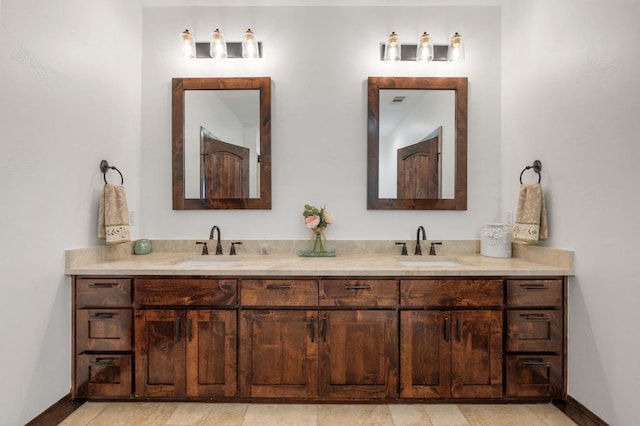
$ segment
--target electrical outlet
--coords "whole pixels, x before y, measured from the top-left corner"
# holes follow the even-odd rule
[[[512,210],[507,210],[505,213],[505,219],[506,223],[508,226],[512,226],[514,225],[513,212]]]
[[[136,212],[134,211],[129,211],[129,225],[132,226],[136,226]]]

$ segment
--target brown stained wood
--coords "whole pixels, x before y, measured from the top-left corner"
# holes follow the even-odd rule
[[[271,83],[270,77],[253,77],[249,78],[172,78],[172,182],[173,210],[228,209],[271,209],[272,190],[271,185]],[[185,198],[184,137],[185,90],[259,90],[260,114],[260,159],[258,172],[259,176],[259,198],[219,198],[189,199]]]
[[[467,121],[468,81],[466,77],[411,77],[407,78],[393,77],[368,77],[368,110],[367,139],[368,152],[367,163],[368,172],[367,181],[367,209],[424,210],[467,210]],[[456,90],[455,107],[456,138],[455,181],[454,199],[384,199],[379,197],[379,93],[380,89],[415,89],[438,90]]]
[[[514,306],[523,307],[532,306],[562,306],[563,298],[563,291],[562,280],[507,280],[507,306]]]
[[[135,279],[135,306],[193,306],[197,305],[206,306],[228,306],[237,304],[237,283],[235,279],[195,279],[173,278],[158,278],[154,279]]]
[[[400,332],[400,398],[446,398],[451,396],[451,313],[447,311],[401,311],[400,318],[401,327]]]
[[[84,401],[74,400],[72,394],[67,394],[62,398],[26,424],[26,426],[43,426],[58,425],[69,416],[84,403]]]
[[[318,280],[282,279],[247,279],[240,282],[240,298],[242,306],[317,306],[318,302]]]
[[[199,311],[187,311],[186,316],[186,362],[187,386],[186,395],[192,397],[234,397],[237,393],[237,319],[235,310],[221,310],[215,311],[201,310]]]
[[[267,310],[246,310],[241,312],[239,360],[239,381],[242,397],[292,398],[315,398],[318,394],[318,330],[317,311]]]
[[[176,310],[138,310],[135,314],[135,349],[136,353],[135,364],[135,382],[136,388],[135,395],[139,397],[158,397],[163,398],[184,396],[186,389],[186,364],[185,341],[183,337],[185,333],[185,322],[184,313]]]
[[[130,397],[133,391],[132,370],[132,355],[126,354],[81,354],[77,356],[76,387],[76,394],[78,397],[96,399],[114,397]]]
[[[401,306],[446,307],[499,307],[503,305],[503,280],[471,279],[417,279],[415,280],[401,280]]]
[[[368,279],[364,280],[320,280],[319,300],[320,306],[371,306],[388,307],[397,306],[399,299],[399,288],[397,280],[379,280]]]
[[[114,307],[121,306],[130,306],[131,302],[131,280],[119,278],[77,278],[75,286],[76,291],[75,296],[76,307],[87,307],[110,306]]]
[[[133,326],[131,309],[112,309],[103,308],[99,309],[80,309],[76,311],[76,349],[78,352],[87,351],[127,351],[132,349],[132,330]]]
[[[398,389],[398,317],[396,311],[377,311],[359,310],[357,311],[321,311],[321,325],[319,351],[319,381],[321,398],[367,399],[387,399],[397,397]]]
[[[241,147],[209,137],[204,137],[202,143],[203,156],[204,194],[206,199],[231,198],[245,198],[249,196],[250,189],[249,178],[249,168],[250,152],[249,148]]]
[[[441,191],[442,179],[441,175],[442,165],[440,160],[440,156],[442,152],[441,143],[441,133],[434,137],[397,150],[397,199],[437,199],[441,198]]]
[[[561,356],[557,355],[537,354],[529,354],[525,355],[508,355],[506,358],[506,396],[511,397],[527,397],[560,398],[562,394],[562,361]]]
[[[502,328],[502,312],[498,311],[480,310],[458,311],[452,313],[452,398],[497,398],[502,397],[503,369]]]
[[[513,352],[555,352],[560,353],[562,350],[562,312],[557,310],[515,310],[506,312],[506,350]]]

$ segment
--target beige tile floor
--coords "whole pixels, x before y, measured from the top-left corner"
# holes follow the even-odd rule
[[[65,426],[168,425],[180,426],[201,425],[234,426],[274,425],[281,426],[355,426],[359,425],[376,426],[464,426],[472,425],[495,426],[523,426],[576,425],[552,404],[505,404],[501,405],[467,404],[364,405],[302,404],[185,403],[173,402],[168,403],[148,402],[87,402],[60,424]]]

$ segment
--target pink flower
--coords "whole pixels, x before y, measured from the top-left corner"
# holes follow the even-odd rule
[[[324,220],[329,226],[329,224],[333,224],[335,219],[334,216],[325,210],[324,213]]]
[[[317,215],[310,215],[305,218],[305,225],[307,228],[312,229],[316,228],[320,223],[320,217]]]

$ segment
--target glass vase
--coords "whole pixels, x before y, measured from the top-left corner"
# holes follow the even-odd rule
[[[325,250],[323,242],[321,233],[317,232],[316,231],[312,252],[315,253],[325,253]]]

